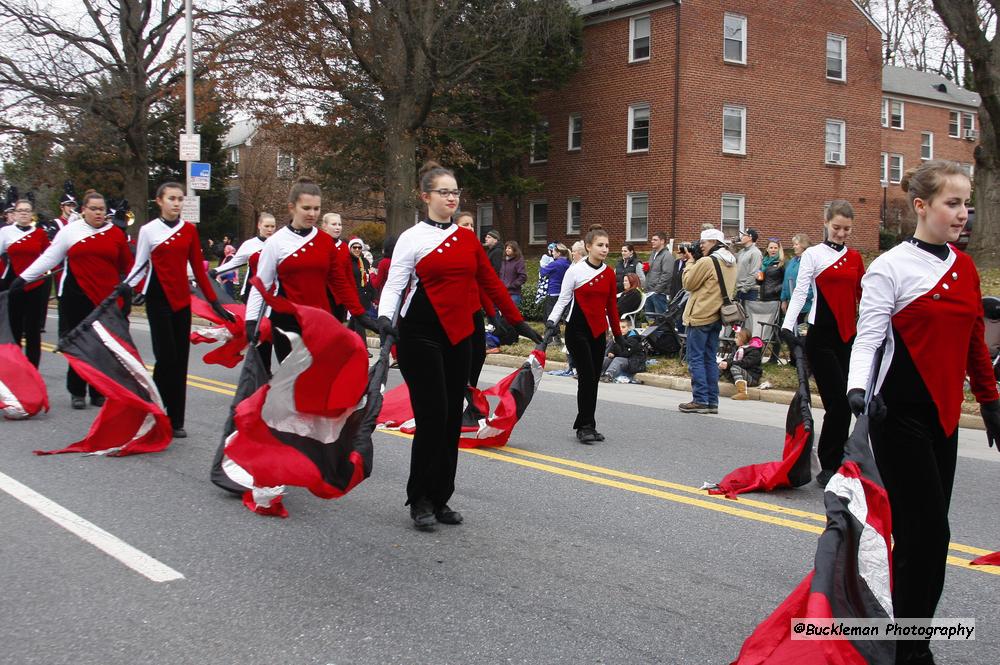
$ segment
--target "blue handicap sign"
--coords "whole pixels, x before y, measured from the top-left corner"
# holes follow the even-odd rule
[[[209,178],[211,175],[211,163],[191,162],[191,169],[190,173],[191,177],[200,178]]]

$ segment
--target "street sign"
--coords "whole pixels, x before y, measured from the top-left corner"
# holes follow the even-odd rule
[[[194,162],[201,158],[200,134],[194,134],[180,133],[180,138],[179,157],[180,161]]]
[[[210,189],[211,168],[211,163],[195,162],[190,162],[188,181],[189,186],[194,190],[206,190]]]
[[[181,214],[181,218],[185,221],[196,224],[200,223],[200,196],[189,195],[184,198]]]

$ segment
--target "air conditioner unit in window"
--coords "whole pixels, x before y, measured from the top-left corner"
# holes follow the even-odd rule
[[[842,157],[841,153],[837,152],[828,152],[826,156],[826,162],[833,164],[840,164],[842,161],[841,157]]]
[[[964,132],[964,138],[971,141],[977,140],[979,136],[979,131],[972,129],[965,129]]]

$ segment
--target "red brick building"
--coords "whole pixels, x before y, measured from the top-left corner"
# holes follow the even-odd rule
[[[885,221],[891,227],[902,227],[914,221],[905,195],[899,185],[903,173],[929,159],[946,159],[961,163],[972,176],[974,161],[973,153],[979,139],[977,112],[980,102],[980,96],[939,75],[886,65],[883,71],[883,92],[881,122],[881,184],[884,189]]]
[[[788,245],[791,235],[802,230],[820,239],[824,207],[831,199],[846,198],[854,204],[857,216],[855,246],[876,248],[882,192],[877,179],[881,146],[878,117],[882,86],[880,27],[852,0],[658,0],[572,0],[585,21],[583,66],[568,85],[541,99],[545,121],[526,171],[544,183],[544,190],[518,201],[499,200],[478,203],[480,233],[492,226],[536,252],[549,241],[575,241],[591,224],[600,223],[611,233],[613,246],[630,241],[647,250],[649,237],[658,230],[681,240],[695,239],[702,224],[708,221],[734,236],[739,228],[756,227],[763,237],[780,236]]]

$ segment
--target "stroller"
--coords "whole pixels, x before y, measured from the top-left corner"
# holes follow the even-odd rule
[[[647,312],[644,316],[653,324],[644,329],[641,333],[648,354],[652,356],[675,356],[684,357],[686,335],[677,332],[684,329],[682,320],[684,308],[687,302],[689,295],[687,291],[681,290],[674,297],[669,304],[665,312],[661,314],[654,314]]]
[[[985,339],[993,364],[995,377],[1000,383],[1000,298],[989,296],[982,299],[984,311]]]

